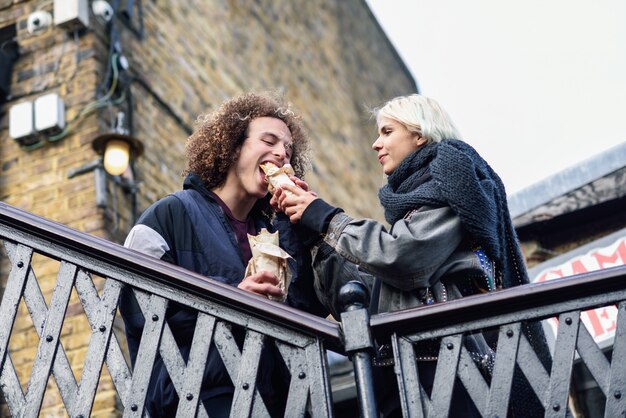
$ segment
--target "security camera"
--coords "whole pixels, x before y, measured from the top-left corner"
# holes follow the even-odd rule
[[[92,11],[95,16],[105,22],[109,22],[113,17],[114,11],[111,5],[105,0],[95,0],[92,4]]]
[[[27,23],[27,31],[31,34],[36,34],[40,33],[44,31],[50,27],[52,23],[52,15],[48,12],[41,10],[39,10],[32,13],[28,16]]]

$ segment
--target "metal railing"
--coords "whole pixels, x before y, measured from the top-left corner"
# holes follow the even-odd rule
[[[608,418],[626,415],[626,301],[626,265],[603,270],[536,284],[532,284],[452,301],[393,313],[376,315],[370,319],[371,335],[378,341],[391,341],[401,405],[404,417],[446,417],[451,407],[453,382],[460,382],[483,417],[505,417],[510,415],[511,401],[517,394],[512,391],[515,370],[519,368],[541,404],[544,414],[527,416],[564,417],[569,415],[568,402],[574,361],[583,362],[605,397],[604,416]],[[556,337],[550,368],[545,368],[523,329],[530,322],[557,317]],[[581,318],[585,311],[601,307],[613,308],[614,336],[612,351],[608,354],[595,341]],[[492,371],[487,377],[464,343],[470,334],[489,330],[497,336],[497,348]],[[415,357],[415,345],[427,340],[439,343],[438,358],[432,391],[429,395],[422,386],[418,375],[419,365]],[[346,333],[346,344],[356,337]]]
[[[8,275],[0,306],[0,390],[13,417],[38,416],[51,375],[55,379],[67,416],[89,417],[105,365],[125,416],[146,416],[144,408],[152,367],[157,354],[162,357],[180,400],[177,416],[208,416],[198,399],[208,349],[214,342],[235,386],[232,416],[269,416],[256,387],[256,375],[262,346],[275,344],[291,374],[286,416],[332,417],[333,413],[325,349],[348,353],[353,358],[362,416],[378,417],[371,378],[374,340],[391,342],[401,405],[404,417],[446,417],[451,408],[454,382],[463,386],[482,417],[509,417],[515,370],[522,373],[543,407],[543,417],[566,417],[574,361],[583,362],[606,398],[604,417],[622,416],[626,410],[626,268],[622,266],[539,284],[534,284],[414,309],[369,317],[362,296],[348,293],[344,298],[343,332],[339,325],[216,282],[120,246],[0,203],[0,235],[8,260],[3,267]],[[133,371],[129,368],[118,334],[114,331],[120,292],[123,286],[131,286],[147,321]],[[29,377],[20,379],[10,348],[20,304],[26,305],[39,341]],[[174,302],[200,311],[189,361],[185,363],[164,317],[169,302]],[[610,358],[595,342],[581,319],[582,311],[604,306],[616,306],[614,342]],[[75,311],[79,303],[91,331],[83,363],[73,364],[65,348],[71,335],[62,332],[69,310]],[[551,367],[545,368],[523,330],[525,323],[558,317]],[[472,356],[465,343],[470,334],[489,330],[496,336],[497,348],[492,370],[486,375]],[[427,340],[437,342],[439,349],[432,391],[423,389],[414,347]],[[58,265],[48,301],[38,280],[34,257],[54,260]],[[231,324],[246,329],[243,350],[233,341]],[[83,370],[79,384],[74,376],[77,370]]]
[[[333,413],[327,370],[326,347],[341,350],[339,325],[214,281],[106,241],[0,203],[0,234],[8,259],[8,277],[0,308],[0,391],[13,417],[34,417],[39,415],[50,376],[54,376],[66,413],[72,417],[88,417],[91,412],[99,380],[105,364],[118,395],[125,417],[145,416],[144,407],[153,364],[158,353],[162,358],[179,397],[177,416],[208,416],[203,406],[198,409],[203,372],[211,342],[217,348],[235,388],[231,417],[270,416],[255,385],[260,355],[263,345],[274,344],[291,373],[286,412],[288,416],[304,416],[307,410],[315,417],[329,417]],[[134,369],[130,369],[113,327],[122,286],[131,286],[146,320]],[[10,340],[16,336],[12,331],[22,299],[29,312],[39,340],[31,372],[24,391],[10,352]],[[77,295],[92,332],[83,364],[72,364],[64,348],[73,335],[63,335],[62,330],[73,291]],[[188,361],[184,361],[165,318],[165,311],[171,301],[200,311]],[[34,256],[58,260],[58,269],[48,304],[37,280],[37,266],[32,261]],[[232,325],[245,328],[245,340],[241,351],[231,332]],[[103,289],[98,293],[96,276],[103,278]],[[79,385],[74,374],[81,368],[82,374]]]

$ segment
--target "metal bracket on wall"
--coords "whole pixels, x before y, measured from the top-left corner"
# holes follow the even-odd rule
[[[131,201],[132,222],[134,224],[137,218],[136,196],[138,191],[138,185],[136,181],[122,176],[112,176],[105,171],[102,158],[89,162],[77,168],[68,171],[68,178],[70,179],[93,171],[95,176],[96,204],[98,208],[106,209],[108,205],[107,179],[110,178],[116,186],[120,187],[123,192],[130,195]]]
[[[68,171],[68,178],[70,179],[93,171],[95,175],[96,203],[97,207],[102,208],[107,208],[107,199],[106,176],[102,159],[98,159],[87,163],[80,167]]]

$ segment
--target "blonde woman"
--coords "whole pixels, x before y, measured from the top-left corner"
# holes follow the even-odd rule
[[[371,287],[371,313],[389,312],[456,299],[465,296],[528,283],[528,278],[507,206],[505,189],[499,177],[471,146],[463,141],[448,114],[435,100],[418,94],[394,98],[375,112],[378,135],[372,146],[388,182],[378,193],[390,229],[375,220],[353,218],[309,192],[290,186],[283,188],[293,193],[277,192],[272,203],[309,232],[306,241],[316,244],[311,247],[318,297],[335,316],[339,316],[337,300],[338,289],[348,280],[358,277]],[[375,370],[377,377],[379,404],[385,416],[400,416],[398,399],[390,347],[380,340]],[[540,403],[519,372],[515,380],[513,405],[519,416],[536,416],[544,414]],[[432,341],[415,348],[421,380],[428,393],[432,384],[438,351],[438,341]],[[457,380],[450,416],[468,417],[480,415]],[[493,365],[493,343],[488,345],[482,334],[471,337],[470,353],[487,359],[482,364],[487,374]],[[549,357],[541,329],[534,324],[525,330],[544,357],[544,364],[549,365]]]

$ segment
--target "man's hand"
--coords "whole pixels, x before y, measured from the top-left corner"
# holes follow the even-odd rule
[[[282,298],[284,295],[283,291],[277,286],[279,284],[279,280],[277,276],[267,271],[261,271],[261,272],[245,277],[237,287],[240,289],[255,293],[265,297],[272,296],[278,298]]]

